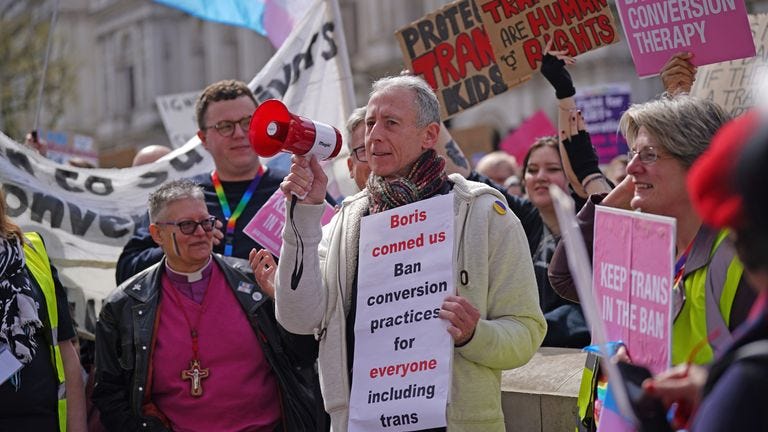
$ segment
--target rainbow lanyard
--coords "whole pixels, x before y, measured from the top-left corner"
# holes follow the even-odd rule
[[[230,207],[221,182],[216,171],[212,172],[211,177],[215,191],[222,209],[223,214],[226,220],[226,224],[224,256],[232,256],[233,248],[234,233],[237,221],[239,217],[252,197],[262,177],[264,170],[261,166],[256,175],[251,182],[248,188],[241,198],[234,212],[231,212]]]

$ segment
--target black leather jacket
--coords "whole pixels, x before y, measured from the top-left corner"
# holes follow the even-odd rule
[[[93,400],[100,412],[102,422],[109,431],[135,431],[139,430],[162,431],[168,430],[159,418],[143,411],[150,355],[156,328],[156,313],[161,285],[160,278],[166,263],[165,259],[124,282],[110,295],[102,308],[96,328],[96,374]],[[313,336],[302,336],[288,333],[275,320],[273,302],[246,273],[239,269],[251,271],[242,261],[213,254],[214,261],[220,267],[259,340],[266,357],[276,376],[280,389],[283,429],[290,431],[318,431],[317,404],[322,401],[315,401],[309,380],[317,354],[318,345]],[[247,293],[234,289],[242,281],[254,285],[254,292]]]

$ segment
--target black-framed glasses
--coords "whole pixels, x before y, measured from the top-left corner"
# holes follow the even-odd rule
[[[243,132],[246,133],[248,132],[252,116],[249,115],[235,121],[229,120],[224,120],[220,121],[214,125],[205,127],[206,130],[211,128],[216,129],[219,134],[225,137],[231,137],[234,133],[236,125],[239,125]]]
[[[217,219],[215,216],[211,216],[206,219],[200,220],[202,221],[185,220],[177,222],[154,222],[158,225],[175,226],[179,228],[180,232],[186,235],[192,235],[196,232],[198,224],[202,228],[204,232],[211,232],[215,226],[215,223]]]
[[[365,150],[365,146],[361,146],[356,148],[352,149],[352,153],[353,153],[355,158],[360,162],[366,163],[367,161],[367,155]]]
[[[631,149],[627,152],[628,161],[632,161],[634,159],[635,155],[639,155],[640,162],[646,165],[650,165],[661,159],[665,159],[672,158],[672,156],[661,156],[656,148],[652,146],[646,146],[638,151]]]

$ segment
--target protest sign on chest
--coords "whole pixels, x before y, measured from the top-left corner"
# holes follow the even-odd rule
[[[448,323],[437,316],[444,298],[455,292],[453,257],[454,239],[453,194],[451,193],[364,217],[361,226],[358,268],[354,358],[349,427],[350,431],[422,430],[446,425],[446,409],[451,383],[452,340],[447,330]]]

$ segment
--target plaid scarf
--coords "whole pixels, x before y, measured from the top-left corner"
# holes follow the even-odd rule
[[[37,305],[32,296],[31,277],[26,268],[23,246],[15,237],[8,239],[0,237],[0,311],[2,311],[2,321],[0,321],[0,344],[7,345],[10,350],[22,364],[28,364],[34,356],[38,347],[35,338],[36,332],[43,327],[38,315]]]
[[[373,214],[392,209],[421,200],[429,198],[437,194],[447,182],[447,176],[444,171],[445,160],[437,154],[435,150],[429,149],[423,153],[417,160],[407,176],[388,181],[382,177],[371,174],[366,185],[370,195],[370,213]]]

